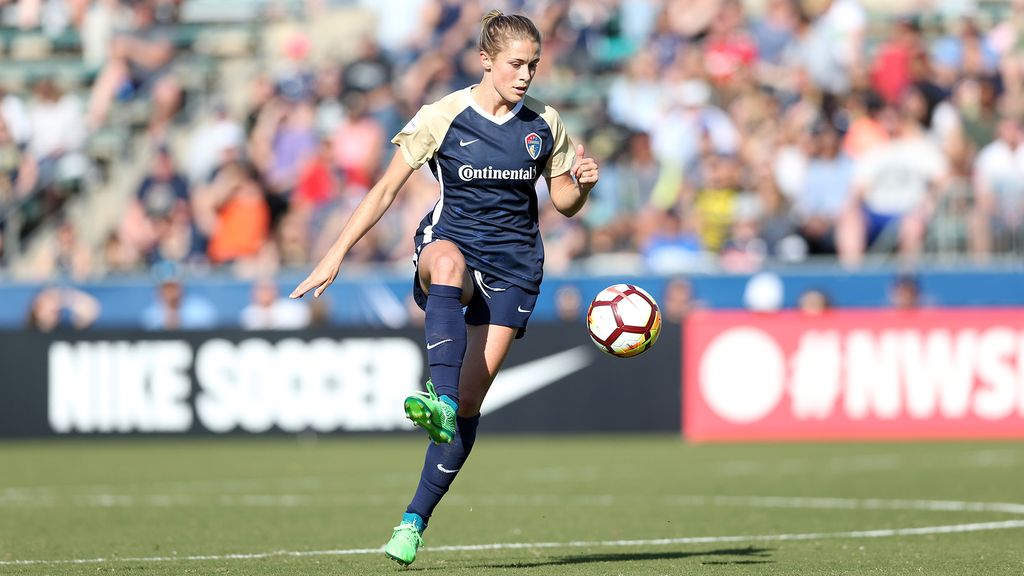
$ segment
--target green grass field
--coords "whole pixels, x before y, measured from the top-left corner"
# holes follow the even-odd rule
[[[682,574],[1019,575],[1024,573],[1024,443],[993,443],[722,445],[686,446],[675,436],[577,437],[491,437],[483,429],[472,459],[435,515],[417,562],[403,570],[379,552],[415,487],[424,444],[418,437],[189,441],[41,441],[0,443],[0,574],[139,574],[144,575],[219,574],[301,575],[396,574],[406,570],[440,574],[675,575]]]

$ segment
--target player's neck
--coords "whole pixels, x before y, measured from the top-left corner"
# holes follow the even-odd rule
[[[503,99],[486,77],[481,82],[470,89],[470,95],[478,107],[496,117],[501,117],[510,112],[515,107]]]

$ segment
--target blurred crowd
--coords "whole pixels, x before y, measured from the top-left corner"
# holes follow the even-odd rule
[[[264,277],[283,267],[306,269],[318,260],[395,151],[390,139],[421,106],[480,79],[476,41],[482,14],[494,7],[532,17],[546,40],[532,93],[559,109],[573,137],[601,162],[602,179],[581,217],[565,220],[544,200],[540,216],[549,272],[564,272],[583,260],[626,254],[640,257],[648,271],[670,274],[712,268],[751,273],[769,262],[830,258],[852,267],[879,253],[911,265],[930,255],[969,256],[979,261],[1018,253],[1024,243],[1024,131],[1024,1],[1012,0],[996,20],[977,1],[904,3],[910,12],[871,13],[857,0],[578,0],[341,2],[346,7],[379,12],[377,30],[367,29],[350,59],[314,59],[314,39],[298,28],[283,38],[259,74],[249,80],[244,107],[230,107],[215,81],[197,113],[182,119],[183,100],[189,98],[176,76],[175,60],[184,56],[172,39],[186,0],[24,0],[8,7],[24,30],[61,26],[81,31],[84,57],[97,65],[87,92],[67,95],[45,77],[24,93],[3,93],[0,120],[0,199],[8,203],[82,174],[82,141],[105,126],[112,108],[139,99],[151,105],[144,136],[147,171],[116,226],[98,247],[79,241],[71,219],[58,226],[57,241],[34,268],[40,278],[64,273],[78,279],[144,271],[167,262],[193,269],[225,269],[243,277]],[[409,265],[415,225],[437,200],[439,186],[425,170],[414,175],[388,214],[348,256],[347,263]],[[301,2],[306,19],[340,3]]]

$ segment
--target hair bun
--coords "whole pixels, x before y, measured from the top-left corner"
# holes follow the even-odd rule
[[[482,22],[485,28],[489,23],[495,19],[504,15],[502,11],[497,9],[493,9],[486,14],[483,18]]]

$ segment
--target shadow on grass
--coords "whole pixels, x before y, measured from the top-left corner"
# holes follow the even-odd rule
[[[738,557],[734,559],[710,560],[701,563],[708,565],[741,565],[774,563],[770,558],[770,552],[774,549],[751,547],[743,548],[727,548],[699,551],[639,552],[630,552],[570,555],[497,563],[474,564],[466,567],[477,568],[523,569],[550,566],[563,566],[593,563],[668,560],[705,557]],[[423,569],[429,570],[433,568],[424,566]]]

